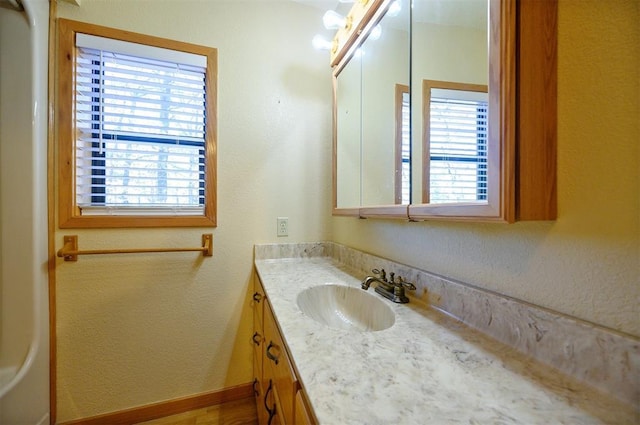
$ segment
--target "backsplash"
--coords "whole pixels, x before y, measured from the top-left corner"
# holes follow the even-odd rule
[[[490,291],[398,263],[331,242],[293,244],[268,244],[255,246],[255,259],[330,257],[342,266],[348,267],[358,277],[364,278],[374,268],[383,268],[388,272],[393,272],[416,285],[417,291],[407,291],[413,302],[431,306],[496,339],[534,358],[592,386],[640,408],[640,339]]]

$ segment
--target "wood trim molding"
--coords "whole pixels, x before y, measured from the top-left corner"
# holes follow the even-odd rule
[[[56,325],[56,271],[55,238],[56,219],[55,212],[55,133],[55,107],[56,69],[55,54],[57,29],[56,25],[57,7],[57,0],[50,0],[49,5],[48,54],[48,110],[47,161],[47,180],[48,248],[48,295],[49,317],[49,409],[50,425],[55,425],[57,412],[57,348]]]
[[[395,88],[395,124],[395,130],[394,134],[395,140],[395,170],[394,177],[395,183],[394,196],[395,204],[402,204],[402,146],[403,142],[402,138],[403,122],[403,96],[405,93],[409,96],[410,90],[409,85],[396,83]]]
[[[58,216],[59,228],[138,228],[161,227],[217,227],[217,221],[217,96],[217,70],[218,64],[216,48],[199,45],[116,29],[62,18],[57,19],[57,49],[55,53],[57,70],[56,119],[58,165]],[[79,33],[86,34],[205,56],[207,60],[207,68],[205,76],[207,116],[205,134],[205,192],[204,215],[192,216],[158,215],[82,215],[76,200],[75,114],[74,109],[75,99],[74,78],[76,55],[75,37]]]
[[[517,181],[517,220],[557,220],[557,68],[558,54],[557,50],[558,8],[557,0],[545,0],[544,2],[530,1],[518,1],[518,72],[517,95],[518,102],[517,135],[518,146]]]
[[[248,383],[240,385],[215,391],[151,404],[76,420],[62,423],[59,425],[129,425],[189,411],[237,400],[254,397],[252,383]]]

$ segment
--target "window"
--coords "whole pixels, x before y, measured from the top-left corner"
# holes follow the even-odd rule
[[[60,20],[59,50],[66,53],[59,65],[59,134],[58,139],[60,163],[60,227],[145,227],[168,226],[215,226],[215,176],[216,154],[215,137],[216,49],[203,47],[64,20]]]
[[[395,164],[395,204],[410,204],[410,191],[411,173],[410,164],[411,158],[410,137],[410,100],[409,89],[408,85],[396,84],[395,111],[396,115],[395,120],[396,125],[395,140],[395,153],[396,159]]]
[[[429,155],[428,186],[428,203],[474,202],[487,200],[487,148],[488,126],[488,99],[486,86],[453,83],[430,85],[427,143]]]

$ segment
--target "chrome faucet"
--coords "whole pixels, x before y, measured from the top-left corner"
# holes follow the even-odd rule
[[[414,284],[406,281],[399,275],[396,280],[394,272],[389,274],[389,279],[387,279],[385,270],[372,269],[372,273],[380,276],[368,276],[363,280],[361,285],[362,289],[367,290],[373,282],[377,282],[379,284],[375,287],[375,291],[384,297],[396,303],[408,303],[409,299],[405,294],[405,289],[415,290],[416,288]]]
[[[374,269],[371,271],[375,274],[380,275],[380,277],[374,276],[368,276],[363,280],[361,285],[362,289],[367,290],[370,286],[372,282],[377,282],[382,285],[390,285],[386,278],[386,273],[384,269],[378,270],[379,269]]]

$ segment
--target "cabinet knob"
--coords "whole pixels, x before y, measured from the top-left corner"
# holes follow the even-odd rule
[[[261,293],[257,292],[256,291],[253,295],[253,300],[257,302],[260,302],[262,300],[263,296]]]
[[[262,338],[260,334],[257,331],[253,333],[252,339],[253,343],[258,346],[260,343]]]
[[[254,394],[256,397],[259,396],[259,392],[256,386],[258,383],[258,379],[256,378],[254,378],[253,385],[252,385],[254,393]]]

